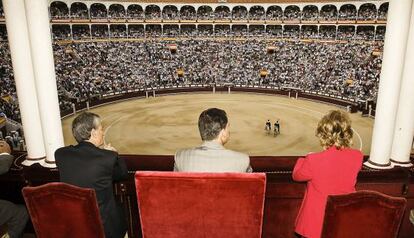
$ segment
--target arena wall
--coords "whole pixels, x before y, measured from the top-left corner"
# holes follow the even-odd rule
[[[313,92],[303,92],[299,90],[291,89],[282,89],[277,87],[253,86],[244,85],[235,87],[231,86],[220,86],[214,87],[214,92],[223,92],[225,93],[230,91],[252,93],[278,95],[311,100],[323,103],[327,103],[345,108],[349,106],[350,112],[356,112],[363,109],[363,106],[354,101],[332,95]],[[133,90],[120,93],[105,95],[98,99],[94,99],[87,102],[74,103],[75,112],[87,109],[89,103],[90,108],[131,99],[139,98],[152,97],[152,96],[185,93],[189,93],[208,92],[213,93],[213,86],[209,85],[192,85],[194,86],[180,87],[181,86],[173,87]],[[74,114],[74,110],[61,111],[61,117],[64,118]]]

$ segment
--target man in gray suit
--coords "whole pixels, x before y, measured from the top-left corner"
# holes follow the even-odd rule
[[[231,150],[225,149],[223,145],[228,142],[230,136],[228,119],[225,111],[217,108],[211,108],[202,112],[199,118],[198,125],[200,134],[203,142],[200,146],[193,148],[178,150],[175,155],[174,171],[187,172],[252,172],[249,156],[245,154]]]

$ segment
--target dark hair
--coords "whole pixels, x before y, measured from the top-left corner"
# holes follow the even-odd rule
[[[223,130],[226,126],[228,122],[228,120],[227,115],[225,111],[217,108],[211,108],[204,111],[200,114],[198,124],[200,135],[203,141],[208,141],[217,138],[221,130]]]
[[[84,141],[90,139],[92,129],[97,129],[100,123],[100,117],[96,114],[88,112],[85,112],[76,117],[72,123],[72,132],[74,137],[78,143],[82,141]]]

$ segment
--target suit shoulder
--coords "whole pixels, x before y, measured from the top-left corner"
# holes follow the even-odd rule
[[[74,148],[74,146],[72,145],[68,145],[70,146],[67,146],[59,148],[55,151],[55,155],[59,155],[60,154],[69,152],[73,150]]]
[[[175,154],[175,159],[181,158],[182,157],[188,154],[197,150],[197,147],[191,147],[193,148],[188,148],[178,149]]]
[[[241,159],[249,159],[249,155],[246,154],[241,152],[230,150],[226,150],[227,152],[228,153],[232,155],[233,157]]]
[[[3,154],[1,155],[0,156],[0,164],[8,164],[10,165],[14,159],[14,157],[12,155],[8,154]]]
[[[175,154],[180,154],[185,152],[194,150],[196,148],[194,147],[192,148],[186,148],[178,149]]]
[[[118,156],[118,152],[110,150],[102,149],[97,148],[101,151],[101,152],[107,154],[108,156],[112,156],[116,157]]]
[[[8,172],[13,162],[14,158],[12,155],[8,154],[4,154],[0,155],[0,175]]]
[[[8,154],[1,154],[0,157],[0,159],[4,159],[9,160],[11,159],[11,161],[14,157],[12,155]]]

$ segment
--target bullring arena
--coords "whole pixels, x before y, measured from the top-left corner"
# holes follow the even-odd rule
[[[314,134],[318,120],[327,112],[338,108],[337,106],[306,100],[290,98],[283,96],[243,93],[230,93],[195,93],[176,95],[160,96],[130,100],[97,107],[90,111],[102,116],[105,129],[105,143],[110,143],[123,154],[160,154],[169,155],[174,154],[177,149],[195,146],[202,142],[198,133],[197,122],[200,112],[211,107],[223,108],[229,114],[231,137],[228,148],[244,152],[250,155],[304,155],[309,152],[322,150]],[[371,142],[373,119],[366,117],[361,117],[360,113],[350,114],[353,123],[354,135],[354,148],[362,149],[365,154],[369,154]],[[63,120],[65,144],[76,144],[71,133],[71,123],[75,116],[70,116]],[[264,129],[265,123],[269,118],[273,123],[279,118],[281,123],[281,134],[275,137],[272,132],[269,136]]]

